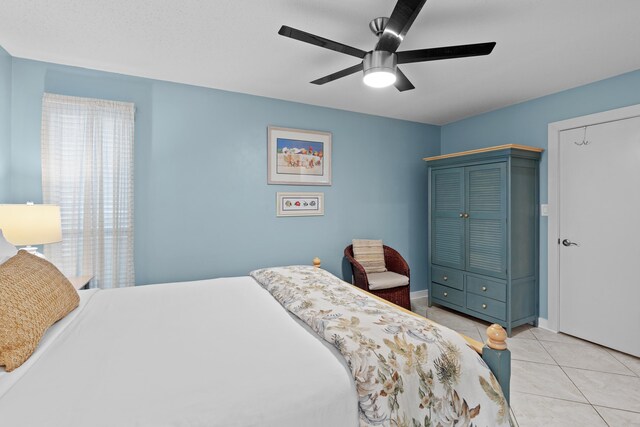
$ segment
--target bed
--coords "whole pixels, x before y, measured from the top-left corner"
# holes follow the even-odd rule
[[[80,291],[80,305],[47,331],[34,353],[23,365],[8,373],[0,368],[0,424],[10,426],[310,426],[384,426],[509,425],[508,394],[508,351],[490,349],[432,322],[380,300],[320,269],[318,261],[316,266],[295,266],[256,270],[248,276],[117,289]],[[497,330],[494,344],[500,347],[504,340]]]

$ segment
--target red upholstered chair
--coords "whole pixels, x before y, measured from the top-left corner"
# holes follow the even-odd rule
[[[410,300],[410,272],[408,264],[404,259],[397,251],[383,244],[385,263],[388,272],[382,273],[371,273],[367,274],[363,266],[354,258],[353,249],[353,245],[348,245],[344,251],[344,255],[350,263],[352,267],[354,281],[354,285],[375,295],[409,310],[411,309]],[[400,286],[393,286],[397,282]],[[398,275],[407,277],[398,277]]]

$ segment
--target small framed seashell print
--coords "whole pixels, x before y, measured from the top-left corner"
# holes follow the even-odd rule
[[[314,193],[310,192],[298,193],[293,193],[277,192],[276,195],[277,209],[276,209],[278,217],[287,216],[320,216],[324,215],[324,193]]]

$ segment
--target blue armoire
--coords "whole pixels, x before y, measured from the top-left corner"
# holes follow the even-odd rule
[[[505,327],[510,337],[512,328],[527,323],[537,323],[539,298],[539,165],[542,149],[516,145],[503,145],[483,149],[426,158],[429,171],[429,252],[430,282],[428,288],[429,305],[438,304]]]

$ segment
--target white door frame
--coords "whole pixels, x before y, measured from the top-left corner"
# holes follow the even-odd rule
[[[548,286],[548,317],[545,327],[554,331],[558,331],[559,325],[559,247],[558,243],[559,235],[559,208],[560,204],[559,195],[559,152],[560,132],[567,130],[640,116],[640,104],[607,111],[551,123],[548,126],[548,201],[549,208],[548,227],[548,276],[547,280]]]

